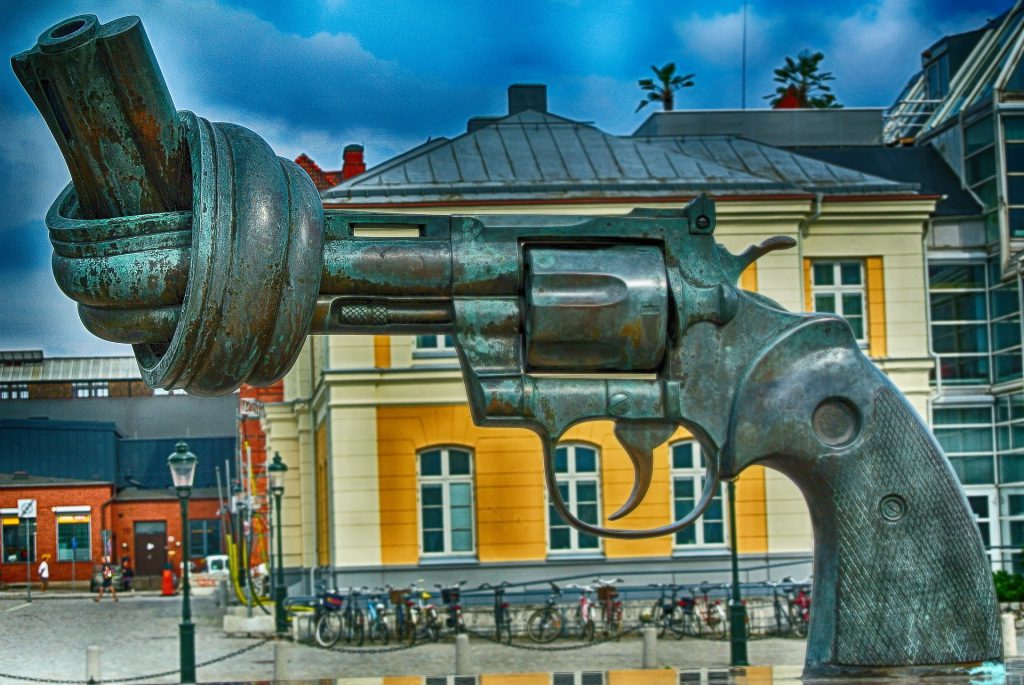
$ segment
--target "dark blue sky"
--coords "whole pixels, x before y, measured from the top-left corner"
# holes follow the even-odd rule
[[[356,0],[321,0],[317,2],[180,0],[164,2],[12,2],[0,5],[0,47],[6,56],[30,48],[44,28],[75,14],[94,13],[104,22],[129,14],[141,15],[177,106],[211,119],[238,122],[262,134],[281,155],[292,158],[305,151],[326,168],[339,168],[342,147],[361,142],[372,165],[432,137],[458,135],[469,117],[504,113],[506,85],[516,82],[548,83],[550,110],[571,118],[589,121],[614,134],[629,134],[647,115],[633,113],[640,96],[635,81],[648,75],[649,65],[675,61],[682,71],[696,73],[696,85],[680,94],[678,108],[736,108],[741,106],[742,0],[704,1],[536,0],[451,2]],[[747,107],[761,107],[772,90],[772,69],[803,48],[825,52],[824,68],[834,73],[836,96],[847,106],[888,106],[919,65],[920,52],[944,34],[973,29],[1008,8],[1011,0],[835,0],[823,4],[749,0],[747,18]],[[49,272],[50,250],[41,217],[69,177],[54,142],[9,68],[0,74],[0,277],[5,295],[0,302],[0,349],[43,348],[48,355],[129,354],[130,348],[100,341],[87,333],[78,321],[73,304],[58,291]]]

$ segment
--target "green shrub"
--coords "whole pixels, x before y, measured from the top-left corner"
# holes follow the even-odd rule
[[[993,572],[993,579],[998,601],[1003,602],[1015,602],[1024,601],[1024,575],[1009,572],[1004,570]]]

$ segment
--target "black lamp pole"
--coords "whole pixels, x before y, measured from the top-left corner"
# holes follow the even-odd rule
[[[731,548],[732,580],[732,596],[729,607],[730,615],[731,666],[745,666],[749,665],[747,653],[746,615],[746,608],[742,601],[739,580],[739,571],[737,541],[735,497],[735,481],[728,481],[728,487],[730,532]]]
[[[288,467],[283,463],[279,453],[275,453],[272,463],[267,469],[270,487],[275,503],[275,520],[277,549],[276,578],[274,593],[276,631],[279,635],[287,632],[288,628],[284,605],[287,593],[284,578],[283,539],[282,502],[285,475]]]
[[[190,559],[188,521],[188,502],[191,492],[197,459],[196,455],[190,452],[186,443],[181,441],[176,444],[175,452],[170,455],[168,462],[176,492],[180,502],[182,529],[182,589],[183,593],[182,620],[179,626],[180,648],[180,682],[189,684],[196,683],[195,648],[195,627],[191,620],[190,595],[190,578],[189,569]]]

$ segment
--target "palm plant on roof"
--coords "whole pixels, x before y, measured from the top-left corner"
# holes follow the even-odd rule
[[[780,84],[773,94],[765,96],[774,108],[836,108],[841,107],[827,82],[835,80],[831,72],[820,72],[820,64],[824,57],[823,53],[819,52],[812,53],[808,50],[802,50],[795,60],[787,55],[783,67],[774,70],[774,81]]]
[[[671,62],[659,68],[652,64],[651,69],[657,78],[651,78],[639,79],[638,84],[645,93],[644,97],[638,105],[635,111],[638,112],[650,103],[661,102],[664,111],[670,111],[674,109],[675,91],[693,86],[695,74],[677,75],[675,63]]]

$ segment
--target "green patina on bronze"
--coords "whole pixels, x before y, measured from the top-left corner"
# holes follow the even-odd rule
[[[71,169],[72,181],[47,213],[57,284],[77,302],[84,325],[104,339],[132,344],[147,383],[203,395],[228,393],[243,383],[267,384],[286,374],[308,334],[453,334],[475,423],[530,428],[541,438],[550,499],[561,516],[582,531],[623,539],[668,534],[693,523],[710,503],[721,478],[732,479],[752,463],[766,464],[788,475],[801,488],[813,516],[815,580],[806,674],[865,675],[943,671],[1001,657],[997,607],[982,541],[957,479],[931,434],[896,388],[860,351],[846,322],[833,316],[790,313],[764,297],[735,287],[742,270],[763,254],[795,244],[778,236],[735,256],[714,241],[715,203],[701,195],[680,211],[636,210],[625,216],[417,216],[324,210],[310,179],[249,130],[175,111],[137,17],[102,25],[91,15],[69,19],[44,33],[35,49],[12,58],[15,70],[51,128]],[[656,529],[607,528],[578,520],[560,497],[553,461],[554,447],[569,426],[592,419],[610,419],[635,468],[635,486],[612,520],[627,516],[643,500],[652,479],[652,451],[683,425],[695,435],[707,456],[705,487],[695,510],[679,521]],[[391,227],[398,221],[419,237],[363,237],[362,228]]]

